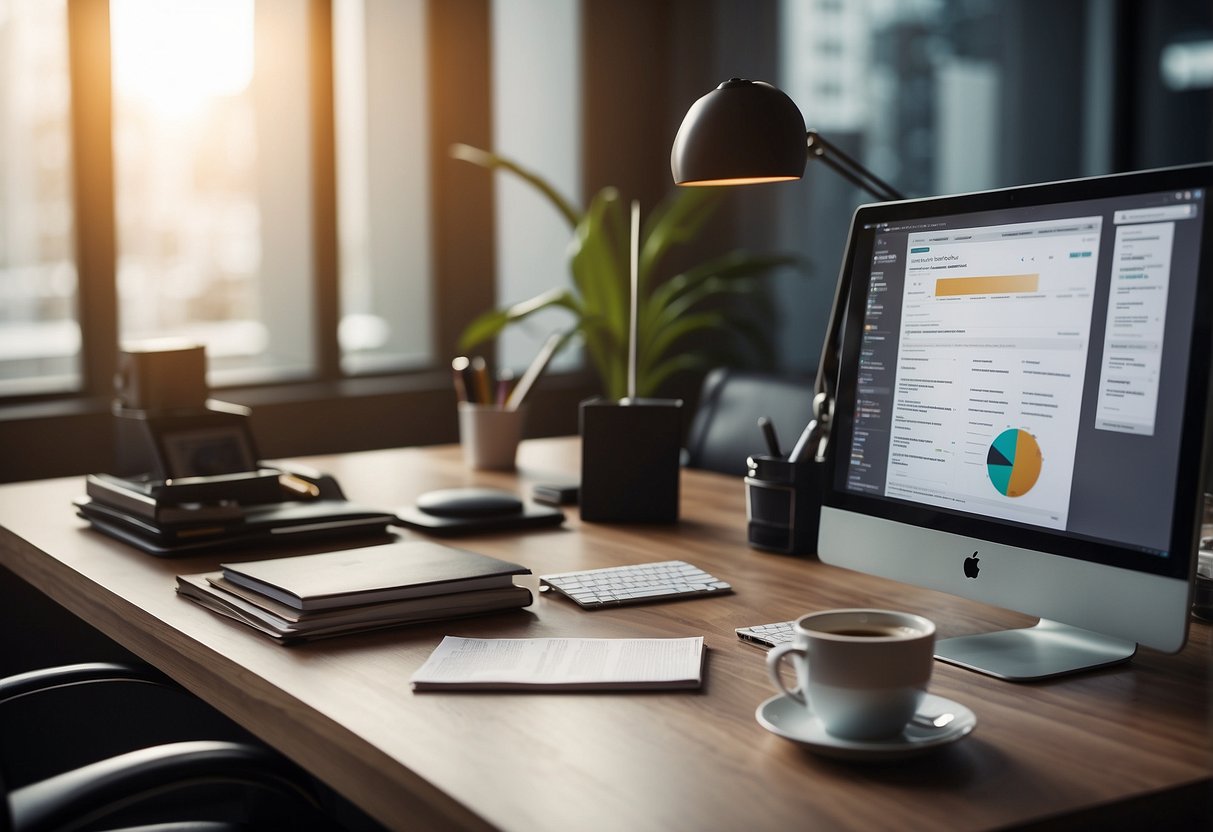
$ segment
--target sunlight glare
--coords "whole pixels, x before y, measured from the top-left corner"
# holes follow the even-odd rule
[[[251,84],[254,65],[254,0],[113,0],[111,7],[111,32],[114,87],[116,96],[144,99],[157,113],[183,115],[199,111],[210,99],[238,94]]]

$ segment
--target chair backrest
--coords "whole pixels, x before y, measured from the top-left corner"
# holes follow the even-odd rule
[[[783,453],[787,453],[812,417],[813,383],[809,380],[717,367],[705,377],[698,405],[688,433],[685,462],[687,466],[736,475],[745,475],[747,456],[769,453],[758,424],[759,417],[765,416],[773,422]]]

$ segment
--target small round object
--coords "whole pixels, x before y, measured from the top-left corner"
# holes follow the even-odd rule
[[[473,487],[434,490],[420,495],[416,502],[417,508],[426,513],[436,516],[456,518],[471,518],[500,516],[522,513],[524,503],[515,495],[509,492],[497,489]]]

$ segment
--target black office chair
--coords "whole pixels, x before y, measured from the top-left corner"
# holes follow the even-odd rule
[[[685,466],[741,476],[746,474],[746,457],[755,454],[766,454],[768,449],[757,423],[762,415],[772,420],[783,452],[787,453],[812,417],[813,383],[807,379],[794,379],[770,374],[715,367],[704,379],[699,402],[688,433]]]
[[[292,764],[264,747],[246,742],[206,740],[165,743],[114,755],[31,781],[26,777],[0,776],[0,832],[45,832],[72,829],[112,829],[102,823],[107,817],[135,819],[141,824],[152,819],[151,825],[124,826],[132,832],[215,832],[240,829],[322,829],[331,827],[321,810],[313,784]],[[47,668],[0,679],[0,708],[48,693],[117,683],[154,686],[189,696],[156,670],[140,664],[106,662]],[[225,786],[222,799],[225,818],[208,817],[214,811],[199,811],[199,803],[211,803],[217,791],[200,795],[199,787]],[[234,812],[231,785],[244,789],[234,794]],[[195,801],[178,799],[193,794]],[[78,707],[89,707],[84,699]],[[259,799],[245,799],[256,793]]]

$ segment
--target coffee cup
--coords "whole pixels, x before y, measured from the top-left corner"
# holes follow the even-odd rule
[[[871,609],[840,609],[807,614],[795,621],[793,640],[773,648],[767,656],[767,667],[772,682],[783,694],[801,704],[819,719],[826,732],[841,739],[866,740],[889,738],[899,734],[915,713],[928,686],[933,666],[935,624],[924,617],[902,612]],[[789,689],[780,671],[784,658],[790,658],[798,684]]]

